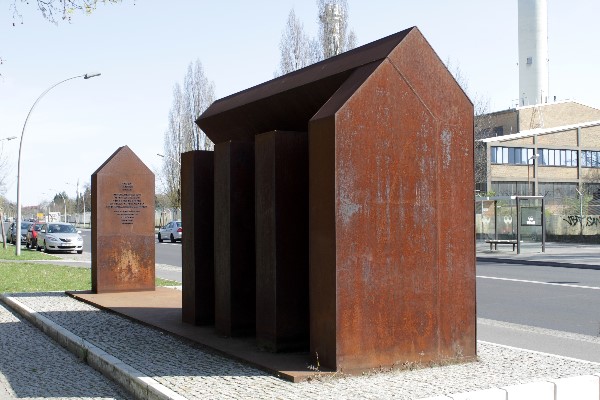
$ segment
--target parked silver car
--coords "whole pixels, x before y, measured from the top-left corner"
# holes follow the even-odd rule
[[[173,221],[160,228],[157,237],[159,242],[161,243],[168,238],[172,243],[177,241],[181,241],[182,237],[182,221]]]
[[[38,233],[36,247],[38,251],[42,249],[46,252],[57,251],[77,251],[78,254],[82,254],[83,250],[83,239],[81,236],[81,231],[78,231],[72,224],[57,222],[52,222],[50,223],[44,223],[41,229]]]

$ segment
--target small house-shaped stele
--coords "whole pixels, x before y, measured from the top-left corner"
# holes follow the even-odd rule
[[[256,335],[257,345],[271,351],[308,350],[314,366],[349,371],[414,362],[435,362],[476,358],[473,142],[473,105],[418,29],[414,27],[216,101],[196,121],[215,145],[214,160],[208,168],[196,164],[193,176],[214,177],[214,185],[207,193],[215,194],[213,220],[197,221],[193,227],[186,226],[186,236],[207,227],[203,234],[214,239],[214,248],[190,258],[184,245],[184,315],[186,311],[186,269],[200,275],[214,270],[214,287],[198,289],[188,283],[187,289],[198,291],[187,305],[200,314],[202,292],[214,297],[203,323],[212,323],[224,335]],[[184,192],[194,187],[182,171]],[[184,157],[183,171],[190,168]],[[193,196],[202,197],[200,187]],[[184,206],[184,217],[192,205]],[[200,323],[193,315],[188,321]]]
[[[96,293],[155,290],[155,258],[154,205],[155,183],[154,174],[127,145],[116,150],[92,175],[92,291]]]

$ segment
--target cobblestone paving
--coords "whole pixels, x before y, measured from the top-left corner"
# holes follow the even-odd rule
[[[378,372],[356,377],[337,376],[295,384],[278,379],[261,371],[217,355],[206,352],[185,342],[159,331],[107,312],[103,311],[59,293],[42,293],[38,294],[15,294],[14,298],[60,325],[151,377],[170,389],[190,399],[220,398],[249,399],[412,399],[543,380],[594,373],[600,373],[600,365],[503,347],[479,342],[478,347],[479,361],[474,363],[409,371]]]
[[[124,390],[104,376],[79,360],[70,353],[58,345],[38,329],[8,310],[4,304],[0,303],[0,399],[44,399],[48,398],[57,399],[132,399]]]

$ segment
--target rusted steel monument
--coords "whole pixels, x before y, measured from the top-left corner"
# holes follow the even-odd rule
[[[92,175],[92,293],[118,292],[146,290],[155,290],[155,263],[154,204],[155,182],[154,175],[129,147],[123,146],[110,156]]]
[[[184,299],[190,284],[196,288],[187,306],[202,310],[203,292],[214,300],[214,323],[219,333],[226,335],[256,334],[258,346],[274,351],[305,349],[326,368],[349,371],[404,363],[472,359],[476,357],[475,272],[473,188],[473,105],[417,28],[412,28],[217,101],[197,119],[197,123],[215,143],[214,162],[190,164],[192,156],[183,157],[183,170],[193,169],[198,180],[189,181],[184,173],[182,187],[192,188],[201,180],[206,190],[194,189],[196,202],[214,193],[213,209],[193,229],[214,233],[214,247],[184,245]],[[185,283],[188,275],[209,277],[214,273],[213,282]],[[198,212],[198,203],[184,203],[183,214]],[[213,324],[211,318],[188,317],[195,323]]]

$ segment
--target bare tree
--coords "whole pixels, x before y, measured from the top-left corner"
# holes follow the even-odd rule
[[[184,101],[181,86],[176,82],[173,92],[173,103],[169,115],[169,120],[167,129],[164,139],[163,170],[161,176],[170,207],[179,208],[181,203],[180,192],[180,155],[184,151],[185,143],[185,131],[191,130],[186,128],[187,124],[184,115]]]
[[[352,49],[356,46],[356,34],[348,28],[348,22],[349,16],[347,0],[317,0],[318,10],[319,36],[320,46],[321,44],[322,59],[326,59]]]
[[[8,155],[4,151],[3,141],[0,145],[0,194],[4,194],[6,191],[6,184],[7,178],[12,172],[12,168],[10,164],[8,159]]]
[[[187,73],[184,80],[184,108],[185,118],[189,123],[186,128],[191,129],[187,133],[189,143],[184,149],[185,151],[190,150],[214,150],[214,144],[199,127],[194,121],[213,103],[215,95],[215,84],[205,76],[203,67],[199,59],[189,65]]]
[[[473,103],[474,107],[474,165],[475,185],[480,188],[486,186],[487,182],[487,145],[480,140],[494,135],[493,128],[493,122],[489,110],[489,98],[486,98],[476,93],[474,96],[470,94],[468,80],[463,73],[459,65],[454,65],[449,58],[446,62],[446,66],[457,82]],[[486,188],[486,192],[489,192],[490,188]]]
[[[97,7],[98,3],[107,4],[113,4],[122,2],[122,0],[9,0],[9,9],[12,14],[13,20],[13,26],[15,26],[17,21],[22,24],[23,18],[20,10],[23,5],[29,6],[34,3],[45,19],[57,25],[60,19],[65,20],[70,22],[73,15],[77,12],[82,12],[86,14],[91,14]],[[5,61],[0,56],[0,66]]]
[[[32,2],[36,5],[44,18],[53,23],[58,23],[60,19],[70,21],[73,15],[77,12],[82,12],[86,14],[92,13],[100,2],[102,4],[119,3],[123,0],[10,0],[9,8],[13,16],[13,20],[20,20],[22,24],[22,16],[20,12],[20,7],[25,3],[28,7]]]
[[[319,60],[319,50],[317,41],[309,38],[305,32],[302,22],[296,16],[293,8],[289,14],[286,26],[282,34],[279,47],[280,49],[280,64],[279,69],[275,75],[283,75],[307,66],[316,62]]]
[[[489,112],[489,99],[478,96],[473,99],[474,105],[474,174],[476,187],[485,188],[485,192],[490,192],[491,188],[487,188],[487,145],[480,140],[495,135],[493,128],[493,121]]]
[[[318,12],[319,34],[318,39],[311,38],[305,33],[303,24],[295,15],[294,8],[290,12],[280,42],[280,65],[274,76],[286,74],[356,47],[357,38],[354,32],[348,30],[348,8],[346,0],[317,0]]]
[[[164,139],[163,170],[160,175],[169,208],[180,208],[181,200],[180,163],[181,153],[194,150],[213,150],[214,145],[206,135],[195,123],[199,115],[210,106],[214,100],[215,84],[207,79],[200,61],[196,59],[195,63],[190,63],[184,79],[183,90],[179,83],[174,84],[173,101],[169,114],[169,120]]]

